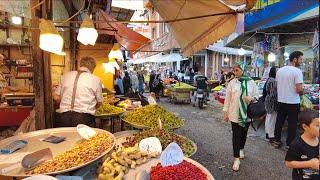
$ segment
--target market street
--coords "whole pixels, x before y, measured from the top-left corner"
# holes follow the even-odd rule
[[[166,98],[162,98],[160,104],[168,110],[176,114],[185,120],[185,125],[176,131],[176,132],[189,138],[197,144],[198,148],[197,152],[192,158],[197,161],[200,162],[212,173],[216,180],[230,180],[234,179],[241,180],[262,180],[279,179],[283,180],[287,179],[291,179],[291,170],[285,167],[284,161],[285,153],[285,149],[274,149],[269,143],[264,140],[264,137],[261,132],[255,132],[250,126],[247,142],[245,149],[245,160],[241,161],[241,171],[237,172],[233,172],[231,168],[233,163],[232,148],[232,141],[231,126],[223,121],[222,106],[221,104],[214,100],[210,102],[209,106],[201,110],[197,107],[187,104],[170,104]],[[258,133],[261,136],[257,136]]]

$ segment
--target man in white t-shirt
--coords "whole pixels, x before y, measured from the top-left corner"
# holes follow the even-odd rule
[[[298,116],[300,109],[300,96],[303,95],[303,90],[302,86],[303,82],[303,76],[302,71],[298,68],[302,62],[303,53],[299,51],[295,51],[290,54],[289,59],[289,65],[283,67],[278,70],[276,75],[277,87],[277,93],[279,106],[278,110],[277,119],[275,127],[275,140],[272,141],[272,145],[278,149],[281,145],[281,133],[283,125],[286,119],[288,120],[288,134],[286,142],[286,145],[289,146],[296,136],[296,132],[298,120]]]

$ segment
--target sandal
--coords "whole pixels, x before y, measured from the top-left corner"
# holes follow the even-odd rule
[[[240,159],[239,158],[235,158],[234,163],[232,167],[233,171],[237,171],[235,172],[239,171],[240,165]]]
[[[240,150],[240,159],[244,159],[245,155],[244,154],[244,150]]]

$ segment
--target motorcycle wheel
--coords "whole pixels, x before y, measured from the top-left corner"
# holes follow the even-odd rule
[[[199,99],[198,102],[199,109],[202,109],[203,107],[203,103],[204,105],[203,99]]]

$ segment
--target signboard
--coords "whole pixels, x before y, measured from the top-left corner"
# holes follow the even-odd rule
[[[319,16],[319,0],[258,0],[257,5],[256,3],[256,8],[262,8],[264,9],[254,12],[250,13],[246,13],[244,23],[244,27],[246,32],[254,31],[279,25],[286,23],[297,21],[314,17]]]

